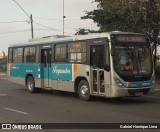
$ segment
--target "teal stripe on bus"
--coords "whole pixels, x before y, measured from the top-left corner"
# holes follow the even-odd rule
[[[13,77],[20,77],[24,78],[26,75],[27,74],[31,74],[36,78],[38,78],[38,74],[40,74],[40,72],[38,72],[38,68],[40,64],[12,64],[12,67],[10,71],[10,76]]]
[[[47,68],[45,68],[44,64],[12,64],[12,67],[10,71],[10,76],[13,77],[18,77],[25,78],[27,74],[29,74],[33,75],[34,78],[38,78],[42,79],[47,78],[54,80],[56,80],[71,81],[72,79],[72,64],[57,64],[53,63],[49,69]],[[49,64],[46,65],[49,66]]]

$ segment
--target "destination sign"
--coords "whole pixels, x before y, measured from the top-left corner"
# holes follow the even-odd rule
[[[116,36],[116,41],[119,42],[146,42],[146,40],[145,36],[133,36],[119,35],[121,36]]]

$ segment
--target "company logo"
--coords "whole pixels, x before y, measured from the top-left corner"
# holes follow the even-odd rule
[[[2,124],[2,129],[11,129],[11,124]]]
[[[23,124],[14,123],[16,124],[2,124],[2,130],[6,130],[17,129],[21,130],[20,129],[22,130],[25,129],[42,129],[42,125],[40,124],[28,124],[30,123],[26,124],[21,123]]]
[[[56,65],[55,67],[54,65],[53,70],[52,72],[58,74],[56,75],[63,74],[70,74],[71,72],[68,68],[62,69],[58,69]]]

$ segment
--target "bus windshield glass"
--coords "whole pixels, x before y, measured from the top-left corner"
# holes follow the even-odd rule
[[[149,44],[147,44],[147,42],[140,43],[136,42],[122,42],[117,44],[115,42],[114,49],[114,54],[113,58],[114,66],[115,71],[120,75],[147,75],[152,73],[152,57],[151,50]]]

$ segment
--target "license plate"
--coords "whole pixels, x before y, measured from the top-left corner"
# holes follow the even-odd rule
[[[134,94],[136,95],[134,96],[143,96],[143,92],[138,92]]]

